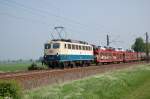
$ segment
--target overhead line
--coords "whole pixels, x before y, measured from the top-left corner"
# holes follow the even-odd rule
[[[28,8],[24,7],[20,5],[20,7],[25,8],[24,10],[27,11],[33,14],[34,13],[36,13],[34,11]],[[4,5],[8,6],[6,7],[12,7],[8,4],[4,3]],[[84,30],[81,32],[85,32],[85,29],[81,28],[80,29]],[[69,24],[69,26],[67,28],[71,26]],[[0,4],[2,4],[1,2]],[[40,13],[39,15],[41,15]],[[44,17],[46,17],[45,15]],[[14,6],[14,5],[13,4],[13,6]],[[18,6],[18,5],[17,4],[17,6]],[[26,9],[27,10],[25,10],[25,9]],[[31,11],[32,11],[33,12],[31,12]],[[43,15],[42,16],[43,18]],[[79,28],[78,27],[78,29],[79,29]],[[86,30],[86,32],[87,32],[87,31]],[[88,30],[88,32],[89,32],[89,31]]]
[[[83,26],[89,29],[88,26],[89,28],[89,26],[76,21],[65,17],[64,16],[60,16],[55,14],[53,14],[47,11],[42,10],[28,6],[27,6],[23,4],[21,4],[15,1],[9,0],[4,0],[6,1],[10,3],[10,2],[20,6],[21,7],[32,10],[35,10],[41,13],[42,13],[53,16],[54,17],[60,18],[66,21],[71,22],[72,22],[81,26]],[[91,28],[91,27],[90,26],[90,28]]]
[[[3,15],[13,18],[20,20],[32,22],[31,21],[33,22],[31,23],[35,22],[43,24],[49,26],[54,27],[54,26],[47,23],[46,22],[33,19],[22,17],[13,15],[8,13],[0,12],[0,15]]]
[[[5,12],[4,14],[4,12],[0,12],[0,15],[4,15],[9,17],[14,18],[18,20],[28,21],[31,22],[32,20],[32,24],[34,22],[43,24],[47,26],[51,26],[51,29],[52,31],[55,26],[54,25],[50,25],[49,23],[42,21],[28,18],[24,17],[16,16]],[[83,32],[79,30],[79,31],[73,28],[67,27],[67,31],[68,30],[79,32]],[[65,30],[65,32],[66,32],[66,31]]]

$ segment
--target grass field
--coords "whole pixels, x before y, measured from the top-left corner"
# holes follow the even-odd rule
[[[23,71],[27,70],[28,68],[32,63],[33,62],[21,62],[23,63],[19,62],[21,63],[1,63],[0,66],[0,72],[10,72]],[[39,65],[37,66],[41,66],[43,65],[39,62],[35,64]]]
[[[117,70],[110,72],[109,72],[102,74],[97,75],[80,80],[74,81],[59,85],[48,86],[36,89],[34,89],[29,91],[25,91],[24,99],[150,99],[150,65],[144,65],[146,66],[141,65],[141,66],[134,67],[122,70]]]

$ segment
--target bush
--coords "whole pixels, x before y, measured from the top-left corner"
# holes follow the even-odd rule
[[[5,81],[7,80],[3,81],[5,80],[0,80],[0,99],[2,98],[3,99],[21,99],[22,91],[21,92],[21,87],[17,82],[10,80],[12,81]]]
[[[38,67],[37,64],[33,63],[32,62],[31,66],[28,67],[28,70],[42,70],[46,68],[43,67]]]
[[[31,66],[28,67],[28,70],[36,70],[37,69],[37,65],[34,63],[32,63]]]

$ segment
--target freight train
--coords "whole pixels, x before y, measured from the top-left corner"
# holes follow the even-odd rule
[[[109,47],[102,47],[89,44],[87,42],[74,40],[68,39],[53,39],[45,44],[44,51],[44,64],[48,65],[50,68],[54,68],[56,67],[61,68],[70,67],[72,68],[76,66],[88,66],[93,63],[96,64],[115,63],[126,62],[137,61],[142,59],[142,53],[139,53],[131,51],[124,51],[120,49],[116,49]]]

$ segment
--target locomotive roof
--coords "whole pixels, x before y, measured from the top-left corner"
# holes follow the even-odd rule
[[[50,41],[60,41],[67,42],[76,43],[85,44],[89,44],[87,42],[83,41],[74,40],[70,39],[54,39]]]

